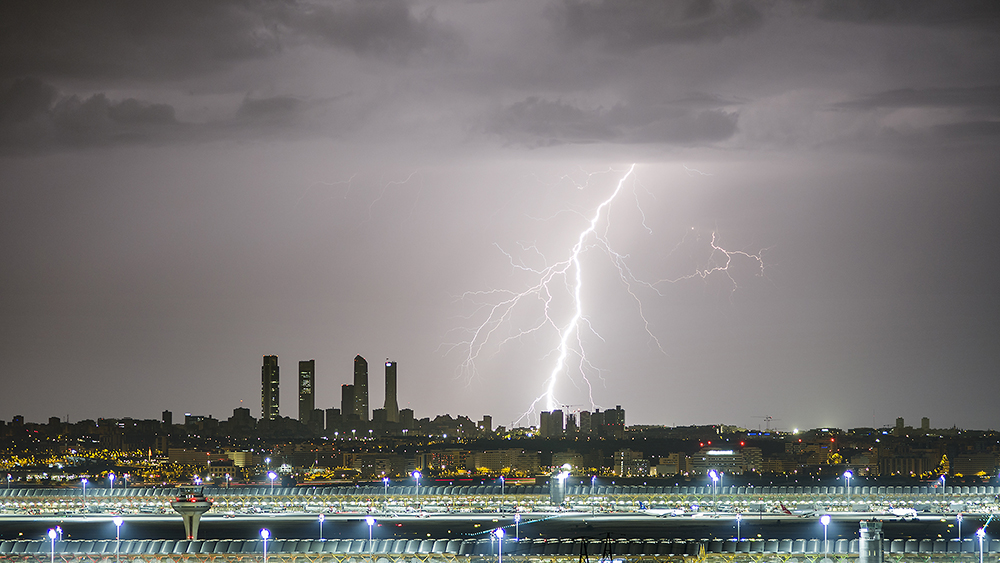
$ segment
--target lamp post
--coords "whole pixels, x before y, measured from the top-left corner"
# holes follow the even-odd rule
[[[120,528],[124,520],[119,516],[113,517],[113,522],[116,527],[116,563],[120,563]]]
[[[270,480],[271,483],[270,488],[270,493],[273,497],[274,484],[274,481],[277,476],[276,472],[270,471],[267,476]]]
[[[61,527],[62,526],[57,526],[55,529],[58,535],[58,540],[61,542],[63,539],[63,531]]]
[[[229,489],[231,485],[231,481],[232,479],[230,474],[228,472],[225,476],[226,480],[226,488]]]
[[[418,508],[420,507],[419,500],[419,483],[421,475],[420,471],[413,471],[412,476],[415,480],[416,487],[416,491],[415,496],[417,496]]]
[[[81,481],[83,488],[83,507],[86,512],[86,487],[88,483],[88,479],[84,478]],[[9,479],[9,474],[8,477]]]
[[[110,483],[110,488],[113,490],[114,481],[116,477],[114,473],[112,472],[108,474],[108,478]]]
[[[383,477],[382,481],[384,485],[384,494],[385,500],[384,498],[385,509],[388,513],[388,489],[390,481],[388,477]]]
[[[849,470],[846,470],[843,475],[846,481],[846,499],[849,503],[851,494],[850,483],[851,478],[853,477],[853,473]]]
[[[717,504],[717,486],[719,475],[714,469],[709,471],[709,475],[712,480],[713,484],[713,510],[718,513]]]
[[[325,520],[325,516],[324,514],[320,514],[318,518],[319,526],[319,538],[321,541],[324,540],[323,531],[323,524]]]
[[[985,535],[985,527],[984,527],[977,530],[976,535],[979,541],[979,557],[980,563],[983,563],[983,550],[984,552],[983,543]]]
[[[962,537],[961,530],[961,526],[963,518],[962,513],[958,513],[956,518],[957,520],[957,524],[958,540],[961,541]]]
[[[374,561],[373,556],[372,533],[372,527],[375,523],[375,519],[369,515],[365,520],[368,525],[369,529],[369,545],[368,543],[370,559],[372,562]]]
[[[515,541],[519,541],[519,523],[521,519],[520,514],[521,513],[516,513],[514,518],[515,524]]]
[[[739,543],[741,534],[740,533],[741,514],[737,513],[736,517],[737,535],[737,543]]]
[[[505,483],[505,479],[503,475],[500,475],[499,480],[500,480],[501,488],[501,495],[503,496],[505,491],[504,488]]]
[[[267,542],[270,535],[269,530],[265,529],[261,529],[260,534],[261,539],[262,537],[263,543],[263,562],[267,563]]]
[[[831,519],[827,513],[821,516],[820,520],[824,528],[824,557],[828,556],[828,551],[827,528]]]
[[[494,532],[495,537],[497,538],[498,544],[498,563],[502,563],[502,548],[503,542],[504,532],[502,528],[497,528]]]
[[[55,540],[57,533],[55,529],[48,529],[48,536],[51,542],[50,553],[50,563],[54,563],[54,546]]]
[[[6,477],[7,481],[7,488],[9,489],[11,488],[11,484],[12,476],[9,472]]]

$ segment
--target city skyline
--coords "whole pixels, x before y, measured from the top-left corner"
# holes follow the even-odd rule
[[[598,0],[491,0],[468,3],[410,0],[208,4],[184,0],[180,5],[138,2],[93,5],[13,3],[0,8],[8,38],[0,52],[0,288],[0,419],[146,417],[163,410],[224,415],[241,406],[255,411],[264,385],[256,377],[265,353],[286,359],[282,415],[298,413],[297,361],[315,360],[314,408],[336,408],[349,390],[357,412],[383,407],[381,358],[400,362],[396,407],[426,413],[490,414],[497,425],[537,419],[540,411],[625,407],[631,424],[769,423],[780,428],[874,426],[931,416],[942,427],[989,428],[1000,425],[993,398],[1000,394],[1000,261],[997,256],[1000,167],[1000,8],[996,3],[881,0],[760,4],[738,0],[681,0],[669,3]],[[376,361],[365,379],[346,376],[355,355]]]

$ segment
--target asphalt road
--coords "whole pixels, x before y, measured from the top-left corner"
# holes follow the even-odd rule
[[[620,538],[696,539],[733,538],[737,536],[736,518],[731,514],[718,517],[660,517],[632,514],[597,515],[525,513],[515,531],[514,517],[508,514],[404,516],[389,517],[377,515],[372,534],[374,538],[477,538],[502,525],[508,537],[537,538]],[[317,515],[249,515],[230,518],[209,514],[202,518],[199,539],[257,539],[262,528],[269,529],[273,538],[292,539],[317,539],[320,533]],[[0,539],[43,539],[48,529],[58,525],[64,530],[64,539],[114,539],[115,528],[109,515],[80,517],[0,516]],[[823,528],[817,516],[804,517],[766,515],[743,517],[740,523],[739,537],[770,539],[823,539]],[[883,524],[884,536],[889,539],[905,538],[929,539],[958,537],[954,519],[937,516],[923,516],[916,520],[902,522],[886,516]],[[179,516],[127,515],[121,529],[121,539],[184,539],[183,525]],[[322,536],[328,539],[367,539],[369,530],[362,514],[332,514],[325,517]],[[827,530],[829,540],[858,537],[859,520],[870,515],[844,515],[836,514]],[[972,515],[965,515],[962,528],[963,537],[971,537],[984,520]]]

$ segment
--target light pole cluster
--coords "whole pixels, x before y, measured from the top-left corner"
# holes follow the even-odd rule
[[[268,529],[261,529],[260,534],[261,539],[262,537],[263,543],[263,563],[267,563],[267,542],[270,536],[270,533]]]

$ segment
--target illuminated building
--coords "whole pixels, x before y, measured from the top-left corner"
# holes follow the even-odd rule
[[[306,361],[299,361],[298,388],[298,418],[301,423],[308,425],[314,409],[315,360],[310,360]]]
[[[368,376],[368,365],[366,360],[362,356],[356,355],[354,362],[354,407],[353,411],[361,421],[369,421],[369,416]]]
[[[262,420],[273,420],[279,418],[279,374],[278,357],[275,355],[263,356],[262,375],[262,385],[261,416]]]
[[[397,402],[396,385],[396,362],[387,359],[385,363],[385,399],[384,408],[386,415],[387,422],[399,422],[399,411]]]

